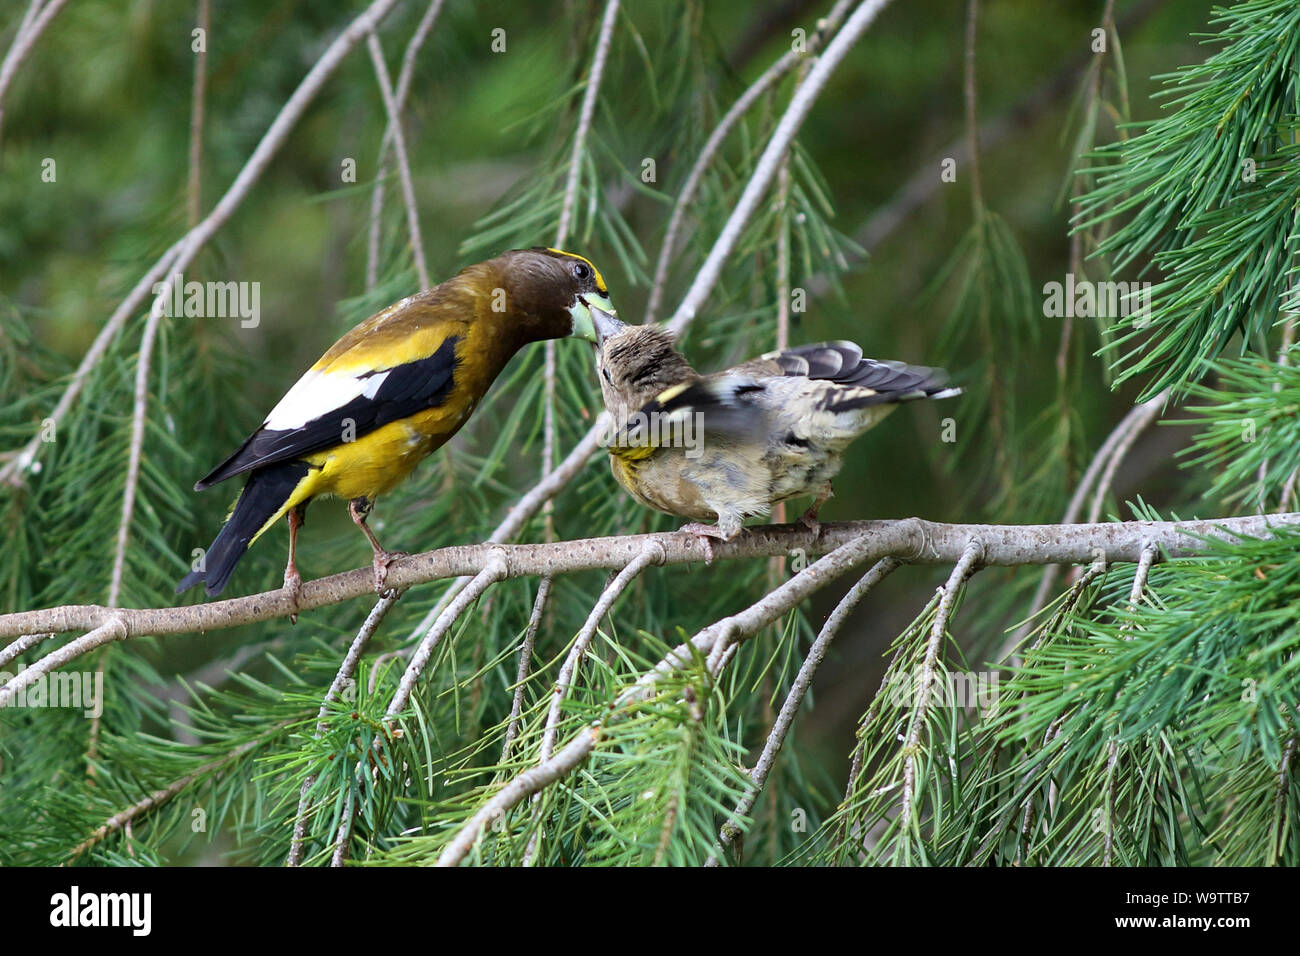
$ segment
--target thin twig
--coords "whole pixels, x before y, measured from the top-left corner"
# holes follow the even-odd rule
[[[553,689],[551,702],[544,728],[538,763],[543,763],[551,758],[558,730],[564,702],[577,678],[578,669],[601,620],[610,610],[615,602],[636,576],[652,564],[662,563],[665,556],[664,548],[656,541],[647,542],[643,551],[623,568],[603,590],[595,603],[562,666]],[[532,865],[542,834],[540,826],[531,836],[524,858],[525,865]]]
[[[401,598],[398,591],[388,591],[379,600],[369,614],[354,639],[321,703],[318,711],[315,738],[319,740],[326,728],[326,718],[330,705],[339,698],[348,682],[353,678],[364,651],[391,605]],[[295,820],[290,852],[286,862],[289,867],[301,865],[304,853],[309,793],[318,778],[311,773],[303,782]]]
[[[202,48],[195,54],[195,68],[192,95],[189,155],[189,170],[187,190],[187,228],[192,229],[198,224],[201,215],[202,143],[205,109],[207,45],[209,40],[210,0],[198,0],[197,27],[202,33]]]
[[[1290,765],[1295,756],[1300,738],[1293,734],[1285,744],[1276,780],[1273,813],[1273,827],[1277,837],[1274,843],[1273,860],[1274,864],[1279,863],[1282,857],[1286,828],[1285,822],[1287,797],[1290,787]]]
[[[169,269],[182,273],[195,255],[240,206],[316,95],[347,55],[389,12],[398,0],[375,0],[372,4],[349,24],[329,45],[286,102],[229,188],[205,219],[166,250],[117,307],[93,342],[53,410],[46,418],[57,427],[79,396],[89,376],[129,318],[134,315]],[[0,471],[0,483],[21,484],[23,474],[31,468],[43,443],[38,432]]]
[[[867,731],[874,721],[885,700],[891,674],[906,647],[900,644],[882,673],[881,680],[862,719],[859,723],[856,734],[857,742],[852,753],[845,793],[841,807],[842,823],[836,835],[836,844],[841,846],[850,834],[849,817],[847,811],[853,798],[857,780],[860,776],[865,763],[867,746]]]
[[[1136,568],[1134,578],[1130,592],[1128,609],[1130,613],[1136,610],[1146,585],[1150,570],[1158,553],[1158,549],[1154,546],[1147,546],[1143,549]]]
[[[1300,467],[1298,467],[1291,472],[1283,486],[1278,509],[1278,513],[1285,513],[1289,503],[1294,499],[1297,483],[1297,478],[1300,477]],[[1296,504],[1300,504],[1299,500]]]
[[[163,319],[165,310],[157,305],[150,312],[145,326],[137,359],[131,438],[129,447],[126,478],[123,493],[121,518],[119,524],[107,603],[108,607],[118,607],[140,473],[147,416],[149,378],[153,351],[159,327]]]
[[[554,248],[564,248],[568,240],[581,179],[581,173],[605,67],[608,57],[621,0],[607,1],[581,105],[578,124],[574,134]],[[557,380],[557,361],[556,342],[547,339],[544,348],[542,478],[546,477],[553,469],[556,441],[555,399]],[[543,507],[546,541],[554,540],[553,504],[548,498]]]
[[[1163,401],[1158,401],[1164,393],[1160,394],[1137,407],[1137,412],[1128,431],[1121,436],[1097,485],[1088,517],[1089,523],[1099,520],[1105,498],[1111,487],[1118,469],[1136,440],[1147,427],[1159,417],[1164,405]]]
[[[33,0],[19,27],[11,46],[0,66],[0,130],[2,128],[4,113],[3,100],[21,63],[30,53],[40,36],[54,18],[66,4],[67,0],[50,0],[42,6],[42,0]]]
[[[751,783],[741,797],[721,830],[713,851],[705,865],[710,867],[719,865],[721,857],[738,832],[738,826],[751,810],[758,795],[762,790],[816,672],[834,639],[846,620],[867,593],[901,564],[897,558],[887,557],[877,562],[848,592],[832,611],[809,650],[793,682],[754,768],[750,771]]]
[[[489,555],[483,567],[449,605],[422,641],[402,677],[386,712],[387,718],[393,718],[406,707],[415,685],[441,639],[468,606],[476,600],[489,586],[508,577],[508,563],[498,548]]]
[[[804,54],[789,50],[766,70],[741,95],[712,130],[674,202],[654,272],[644,320],[648,324],[655,321],[665,292],[668,270],[675,256],[679,236],[689,209],[709,167],[734,127],[760,97],[802,60],[816,52],[824,38],[836,29],[852,5],[852,0],[839,0],[808,41],[808,52]]]
[[[385,107],[389,117],[389,128],[392,132],[393,153],[397,165],[407,217],[410,242],[420,288],[425,291],[432,286],[425,255],[413,182],[399,110],[393,91],[382,48],[376,33],[372,31],[368,36],[367,43]]]
[[[556,246],[561,248],[568,238],[580,180],[582,161],[586,148],[586,143],[592,124],[600,86],[612,41],[613,32],[621,0],[607,0],[603,18],[582,102],[579,122],[575,134],[569,162],[566,184],[557,232]]]
[[[126,626],[119,618],[111,617],[84,635],[43,656],[13,677],[0,688],[0,706],[8,706],[17,693],[60,666],[109,643],[125,639],[128,635]]]
[[[723,267],[740,238],[742,232],[774,178],[784,155],[828,80],[843,59],[890,0],[863,0],[830,42],[793,95],[789,104],[758,161],[752,175],[714,245],[668,325],[674,333],[681,334],[704,304],[720,276]]]
[[[490,825],[497,817],[547,785],[565,777],[591,754],[599,740],[600,728],[589,727],[583,729],[575,739],[546,763],[521,772],[487,802],[468,820],[439,857],[437,866],[457,866],[470,851],[484,828]]]
[[[789,204],[790,182],[790,155],[788,150],[778,172],[776,207],[778,211],[777,240],[777,310],[776,349],[781,352],[789,347],[790,318],[791,314],[791,281]],[[777,520],[783,520],[783,515]]]
[[[553,750],[564,701],[577,677],[577,671],[601,620],[636,576],[653,564],[662,564],[666,556],[663,546],[658,541],[648,541],[641,553],[624,567],[602,592],[588,616],[562,666],[554,688],[540,750],[540,761],[548,760]]]
[[[505,764],[509,756],[510,750],[519,733],[527,680],[529,674],[531,657],[548,601],[554,579],[549,575],[543,575],[539,580],[538,589],[533,608],[520,649],[515,686],[515,691],[501,756],[500,763]]]
[[[352,833],[356,803],[353,790],[349,790],[346,800],[339,828],[337,832],[330,864],[331,867],[342,867],[348,858]],[[357,769],[360,773],[360,764]]]
[[[17,640],[0,650],[0,668],[4,667],[31,648],[45,641],[55,638],[56,634],[52,632],[21,635]]]
[[[84,841],[73,848],[69,853],[67,863],[73,862],[85,852],[101,842],[114,832],[127,828],[142,815],[160,806],[206,775],[239,759],[294,722],[296,718],[277,723],[256,738],[239,745],[228,753],[201,766],[194,771],[153,792],[134,804],[109,818]]]
[[[904,754],[903,783],[899,824],[905,830],[912,826],[913,807],[916,789],[916,761],[921,736],[927,717],[934,684],[937,680],[935,668],[947,634],[947,625],[959,590],[984,556],[980,541],[972,539],[967,545],[944,586],[917,681],[917,698],[911,715],[909,728],[903,747]]]
[[[388,153],[393,141],[393,120],[390,115],[379,150],[378,169],[371,201],[366,266],[366,291],[370,291],[376,285],[381,231],[381,219],[388,166]],[[432,0],[406,48],[396,90],[396,112],[399,119],[404,112],[418,54],[430,33],[445,0]]]
[[[1276,363],[1282,370],[1289,366],[1289,351],[1294,342],[1296,327],[1296,313],[1290,310],[1283,321],[1283,332]],[[1269,458],[1265,457],[1261,462],[1257,471],[1258,494],[1257,499],[1257,510],[1263,513],[1267,508],[1265,484],[1270,465]],[[1280,375],[1272,382],[1272,391],[1276,393],[1282,390],[1283,384]],[[1285,510],[1285,502],[1288,495],[1286,485],[1284,485],[1279,506],[1279,510]],[[1288,477],[1287,485],[1289,485],[1295,473],[1294,469],[1292,475]]]
[[[1114,849],[1114,824],[1115,802],[1114,783],[1119,761],[1119,743],[1117,735],[1112,735],[1108,744],[1108,755],[1104,786],[1103,811],[1104,839],[1103,866],[1112,865]],[[1149,545],[1143,549],[1136,568],[1130,591],[1127,610],[1130,614],[1136,610],[1146,586],[1150,570],[1158,552],[1154,546]],[[1132,621],[1126,621],[1120,628],[1127,641],[1132,638],[1126,634]]]
[[[979,220],[984,204],[979,161],[976,76],[977,12],[978,0],[968,0],[964,65],[964,82],[963,86],[971,184],[971,197],[975,220]]]

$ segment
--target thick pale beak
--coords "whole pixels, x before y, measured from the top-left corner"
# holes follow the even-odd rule
[[[572,318],[572,329],[570,336],[585,339],[594,343],[599,343],[598,335],[594,322],[594,315],[599,312],[611,317],[616,316],[616,312],[608,295],[599,293],[587,293],[579,296],[570,310]]]
[[[598,347],[602,346],[607,340],[627,327],[615,314],[593,307],[591,311],[595,336],[594,340]]]

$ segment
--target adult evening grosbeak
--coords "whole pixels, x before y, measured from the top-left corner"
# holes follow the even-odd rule
[[[376,591],[382,591],[388,565],[397,555],[385,551],[365,522],[371,505],[460,429],[509,360],[526,343],[572,335],[594,339],[590,306],[612,309],[605,282],[589,259],[555,249],[513,250],[467,268],[442,284],[389,306],[342,337],[296,382],[242,446],[194,486],[199,491],[235,475],[248,474],[245,487],[198,569],[185,576],[176,587],[179,593],[202,581],[209,596],[220,594],[249,545],[284,515],[289,517],[289,553],[284,585],[296,591],[302,583],[295,565],[296,538],[307,504],[316,496],[333,495],[349,499],[350,515],[372,546]]]
[[[604,402],[614,421],[608,449],[613,475],[637,501],[662,512],[716,525],[688,524],[681,530],[725,541],[737,535],[746,516],[769,513],[774,503],[809,494],[816,498],[803,520],[814,528],[817,510],[831,495],[831,479],[841,469],[844,448],[886,416],[900,401],[955,396],[962,390],[948,387],[944,371],[864,358],[860,348],[851,342],[830,342],[774,352],[721,372],[701,377],[675,348],[672,333],[660,326],[627,326],[611,315],[593,309],[597,346],[597,366]]]

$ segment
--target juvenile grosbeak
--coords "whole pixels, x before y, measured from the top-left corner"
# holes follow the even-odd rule
[[[607,447],[614,478],[638,501],[653,509],[694,521],[681,529],[707,538],[730,539],[740,531],[745,516],[768,514],[775,503],[801,496],[815,496],[803,522],[815,527],[817,511],[831,495],[831,479],[840,471],[844,449],[904,401],[958,395],[942,370],[864,358],[858,345],[843,341],[808,345],[771,353],[718,373],[701,376],[675,347],[673,336],[663,326],[626,326],[615,317],[595,310],[596,362],[604,403],[615,425]]]

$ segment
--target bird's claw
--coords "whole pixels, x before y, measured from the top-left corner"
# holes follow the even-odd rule
[[[800,518],[798,523],[800,524],[815,536],[820,536],[820,524],[818,517],[820,509],[834,494],[832,483],[828,481],[815,498],[813,502]]]
[[[373,563],[376,593],[382,595],[386,589],[386,577],[389,566],[398,559],[409,556],[408,552],[395,552],[383,551],[374,553]]]
[[[692,522],[683,526],[678,531],[695,536],[704,546],[706,554],[706,565],[711,565],[715,557],[712,545],[712,540],[729,540],[726,534],[715,525]]]
[[[291,566],[285,570],[283,590],[287,592],[295,608],[299,607],[301,598],[302,586],[302,577],[295,567]],[[290,624],[296,625],[298,614],[297,609],[289,615]]]
[[[807,509],[797,522],[815,537],[820,536],[820,523],[818,519],[818,508],[815,506]]]

